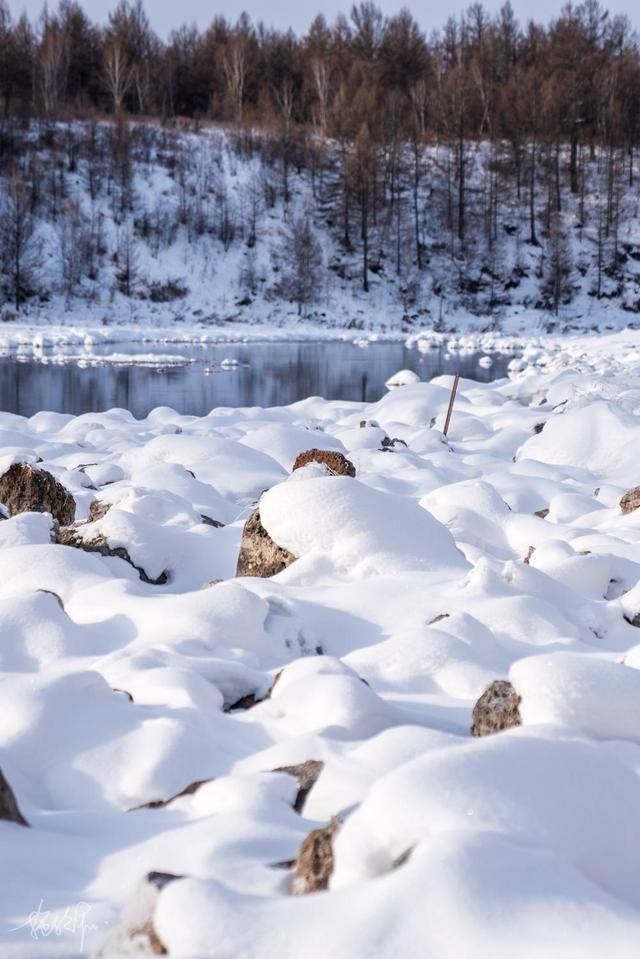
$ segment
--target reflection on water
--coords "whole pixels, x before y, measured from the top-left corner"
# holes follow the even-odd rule
[[[41,409],[76,414],[118,407],[130,410],[138,418],[158,406],[169,406],[181,413],[203,415],[218,406],[282,406],[315,394],[331,399],[376,401],[385,391],[384,382],[399,369],[413,369],[425,382],[442,373],[454,373],[485,382],[505,375],[510,356],[493,356],[494,363],[488,370],[478,364],[482,354],[448,354],[436,349],[423,354],[400,343],[373,343],[365,349],[343,342],[280,342],[196,346],[156,347],[165,356],[170,352],[195,359],[188,364],[160,369],[137,365],[106,365],[83,367],[74,362],[41,363],[35,360],[0,359],[0,409],[30,416]],[[237,359],[241,365],[235,369],[221,370],[219,364],[226,357]],[[147,344],[129,351],[154,352]]]

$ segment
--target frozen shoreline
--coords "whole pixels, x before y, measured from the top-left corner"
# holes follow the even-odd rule
[[[615,363],[630,364],[640,360],[640,330],[627,329],[618,332],[563,335],[531,333],[474,332],[440,333],[427,328],[409,333],[348,330],[309,326],[304,328],[280,328],[275,326],[231,324],[212,326],[206,324],[172,325],[155,327],[131,325],[98,326],[86,325],[12,323],[0,325],[0,355],[28,354],[36,357],[41,353],[77,347],[85,358],[108,346],[120,344],[161,346],[166,345],[226,345],[270,343],[346,342],[365,348],[376,343],[402,343],[423,352],[433,349],[468,352],[525,353],[525,362],[549,366],[561,359],[564,365],[569,358],[572,363],[599,363],[609,358]]]

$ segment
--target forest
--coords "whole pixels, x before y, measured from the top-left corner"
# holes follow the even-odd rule
[[[518,23],[509,2],[493,17],[478,2],[428,37],[408,9],[388,18],[368,0],[330,24],[319,14],[305,36],[269,29],[242,15],[234,25],[217,16],[204,32],[186,24],[163,41],[156,35],[141,0],[120,0],[103,27],[93,23],[75,0],[65,0],[34,22],[12,18],[6,0],[0,0],[0,223],[4,252],[2,296],[18,310],[31,298],[58,292],[96,296],[102,264],[110,262],[110,287],[128,298],[141,293],[131,281],[139,244],[214,241],[217,261],[239,242],[252,251],[266,210],[277,210],[296,262],[293,274],[269,285],[269,295],[291,300],[303,314],[322,298],[323,276],[365,295],[386,279],[394,285],[391,298],[405,318],[455,302],[474,312],[494,311],[512,300],[510,293],[530,277],[524,306],[557,314],[580,294],[617,300],[623,310],[638,312],[640,289],[634,266],[640,257],[630,225],[637,211],[637,152],[640,135],[640,48],[629,19],[611,15],[595,0],[565,6],[549,24]],[[162,226],[138,187],[159,169],[170,176],[173,201]],[[219,135],[234,162],[252,162],[252,181],[238,192],[221,173]],[[60,261],[55,280],[38,281],[34,267],[53,224]],[[238,268],[246,288],[238,299],[257,296],[252,263]],[[215,150],[195,148],[193,136],[219,133]],[[110,227],[98,222],[96,202],[108,194]],[[272,228],[267,258],[275,255]]]

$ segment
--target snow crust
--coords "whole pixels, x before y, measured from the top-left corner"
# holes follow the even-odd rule
[[[0,466],[23,460],[51,471],[75,496],[78,539],[124,549],[132,561],[56,544],[50,515],[26,512],[0,521],[0,764],[30,828],[0,820],[0,954],[8,959],[97,955],[124,908],[129,916],[146,872],[180,875],[148,897],[154,928],[172,957],[231,959],[466,957],[589,959],[636,957],[640,927],[638,852],[640,842],[640,645],[640,510],[623,514],[618,501],[639,479],[640,365],[609,355],[599,342],[588,356],[550,353],[493,385],[461,380],[448,438],[441,434],[452,378],[400,383],[372,405],[311,398],[281,409],[219,409],[200,419],[159,408],[139,422],[123,409],[74,417],[44,411],[30,418],[0,413]],[[291,897],[291,863],[305,835],[336,815],[344,821],[334,841],[335,865],[328,892]],[[234,578],[243,526],[258,502],[264,529],[298,559],[272,579]],[[472,707],[487,685],[508,678],[521,698],[522,727],[479,740],[469,737]],[[357,477],[333,476],[314,464],[290,474],[295,456],[312,447],[342,452],[355,464]],[[277,769],[309,760],[325,764],[300,813],[294,810],[297,780]],[[94,500],[110,507],[86,524]],[[38,909],[48,911],[49,935],[38,924]]]

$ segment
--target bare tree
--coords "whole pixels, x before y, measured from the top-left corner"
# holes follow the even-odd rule
[[[568,238],[563,215],[554,210],[551,215],[551,222],[548,241],[547,269],[546,273],[544,291],[549,298],[551,308],[556,316],[558,316],[560,304],[570,298],[572,291],[572,284],[571,280],[573,267]]]
[[[134,71],[128,60],[123,41],[116,36],[105,45],[104,55],[103,76],[105,84],[113,100],[114,113],[119,114],[122,110],[124,99],[130,88],[134,78]]]
[[[315,58],[311,63],[311,70],[315,92],[318,100],[317,117],[317,124],[322,135],[325,135],[327,126],[329,109],[330,91],[330,69],[328,64],[324,58]]]
[[[117,257],[117,264],[116,279],[118,288],[126,297],[130,298],[134,293],[138,272],[138,257],[134,239],[131,231],[127,228],[121,237]]]
[[[244,95],[246,64],[246,50],[244,37],[238,36],[231,39],[225,51],[223,60],[228,92],[233,106],[234,117],[237,122],[242,121]]]
[[[11,297],[17,311],[26,298],[33,293],[35,262],[34,223],[28,190],[20,177],[15,173],[7,187],[6,194],[0,208],[0,244],[2,252],[3,270],[7,283],[7,291]]]
[[[69,201],[58,229],[60,265],[60,270],[67,302],[71,301],[84,276],[93,276],[95,268],[95,237],[92,225],[77,202]]]
[[[288,226],[281,248],[278,252],[276,264],[281,271],[281,276],[276,288],[277,293],[286,299],[297,304],[299,316],[302,316],[305,308],[316,300],[321,288],[322,252],[311,225],[309,216],[304,214],[294,218]]]
[[[59,102],[63,92],[68,52],[66,46],[64,33],[56,19],[50,20],[45,16],[39,52],[39,61],[42,98],[45,114],[49,117],[56,117],[58,110]]]

